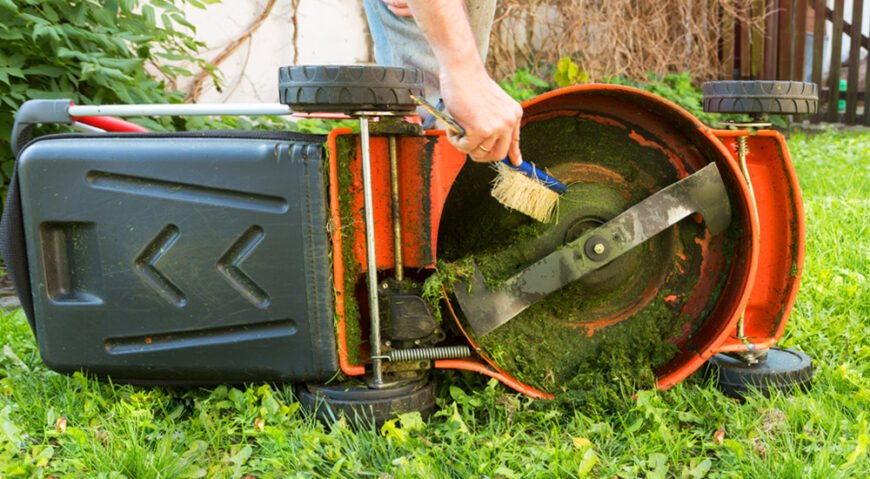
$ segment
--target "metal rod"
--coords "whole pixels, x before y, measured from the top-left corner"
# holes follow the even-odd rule
[[[752,213],[758,221],[758,214],[756,201],[747,163],[747,158],[749,151],[747,136],[740,136],[736,138],[737,144],[737,154],[741,170],[747,185],[752,207]],[[745,310],[739,318],[737,325],[737,337],[742,340],[746,338],[745,333]]]
[[[138,105],[71,105],[68,110],[69,115],[73,117],[102,116],[128,117],[133,116],[159,116],[163,115],[182,116],[234,116],[238,115],[251,116],[284,116],[293,114],[289,106],[281,104],[142,104]]]
[[[396,136],[388,136],[391,183],[391,198],[393,229],[394,262],[395,266],[395,278],[398,282],[403,280],[402,239],[399,188],[399,180],[397,150],[397,143]]]
[[[359,120],[360,126],[360,145],[362,161],[362,173],[364,205],[367,269],[367,278],[370,318],[370,345],[372,365],[372,387],[379,387],[383,386],[381,348],[380,321],[378,295],[376,251],[373,206],[372,175],[370,152],[369,121],[367,116],[360,116]]]
[[[89,133],[103,133],[107,131],[103,129],[96,127],[80,122],[74,122],[71,124],[71,128],[80,132]]]

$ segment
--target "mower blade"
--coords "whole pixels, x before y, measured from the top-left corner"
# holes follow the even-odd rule
[[[701,214],[709,231],[714,235],[726,230],[731,218],[730,200],[716,165],[712,163],[697,172],[657,192],[596,229],[587,232],[572,242],[567,243],[504,282],[500,288],[494,291],[489,288],[476,265],[470,283],[457,283],[454,293],[459,304],[472,329],[478,338],[505,324],[525,309],[586,274],[607,265],[618,257],[694,213]]]

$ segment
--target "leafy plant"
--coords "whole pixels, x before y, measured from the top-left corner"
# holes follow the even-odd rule
[[[716,126],[721,122],[728,120],[737,121],[746,121],[745,115],[728,115],[707,113],[703,111],[703,93],[699,86],[694,84],[688,72],[667,74],[663,78],[649,72],[645,82],[634,81],[621,76],[604,77],[600,83],[626,85],[654,93],[682,107],[707,125]],[[528,69],[522,69],[501,83],[502,88],[518,101],[525,101],[537,95],[556,88],[589,82],[588,72],[583,71],[570,57],[564,56],[552,70],[552,80],[548,81],[532,74]],[[787,127],[787,122],[782,116],[775,116],[770,119],[777,127]]]
[[[533,74],[528,68],[524,68],[515,72],[511,77],[501,82],[500,85],[510,96],[518,101],[524,101],[532,98],[553,88],[547,81]]]
[[[703,94],[699,86],[694,84],[688,72],[666,74],[663,78],[650,73],[647,82],[635,82],[622,77],[609,77],[603,80],[606,83],[630,86],[654,93],[680,106],[706,124],[715,126],[719,123],[728,119],[738,119],[740,116],[706,113],[703,109]]]
[[[555,84],[560,87],[565,87],[574,85],[580,83],[585,83],[589,81],[589,74],[586,72],[581,70],[578,64],[572,61],[569,56],[563,56],[557,63],[553,77]]]
[[[0,0],[0,161],[4,190],[10,178],[13,162],[8,142],[17,108],[28,99],[70,99],[77,103],[135,103],[182,102],[184,96],[173,90],[177,79],[194,74],[180,64],[189,64],[209,72],[217,79],[214,69],[197,55],[204,44],[194,38],[195,28],[185,17],[180,6],[186,4],[201,8],[220,0]],[[145,119],[146,126],[153,129],[175,129],[176,125],[169,118],[158,121]]]

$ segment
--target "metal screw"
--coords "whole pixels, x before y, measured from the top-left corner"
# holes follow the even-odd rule
[[[601,243],[597,243],[593,246],[593,250],[596,254],[600,254],[599,255],[604,253],[606,249],[605,245]]]

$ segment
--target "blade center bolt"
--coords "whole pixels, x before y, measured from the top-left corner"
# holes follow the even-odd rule
[[[585,242],[584,247],[585,253],[588,258],[594,261],[602,261],[606,259],[609,253],[610,248],[606,240],[602,237],[598,235],[593,235]]]

